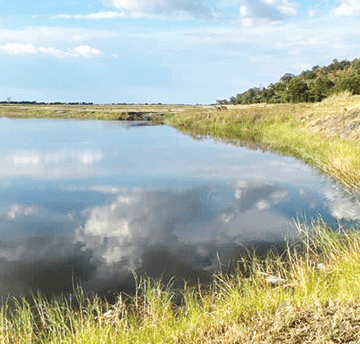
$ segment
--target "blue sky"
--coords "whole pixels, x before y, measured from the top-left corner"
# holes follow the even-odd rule
[[[219,99],[227,98],[254,86],[266,86],[288,72],[296,74],[315,65],[327,65],[334,59],[353,59],[360,56],[360,0],[138,0],[0,0],[0,101],[10,97],[15,100],[58,101],[89,101],[97,103],[129,102],[142,103],[211,103]]]

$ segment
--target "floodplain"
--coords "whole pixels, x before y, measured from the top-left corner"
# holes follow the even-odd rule
[[[258,256],[251,251],[244,255],[231,273],[216,272],[209,286],[188,286],[178,289],[167,283],[142,277],[137,280],[136,291],[132,295],[120,294],[116,302],[110,303],[92,295],[84,295],[81,290],[75,288],[72,297],[49,299],[36,294],[31,301],[22,299],[15,301],[15,306],[5,301],[0,316],[0,338],[3,343],[248,343],[316,343],[359,342],[360,324],[360,236],[357,228],[347,229],[340,226],[335,230],[319,219],[309,224],[297,223],[298,238],[288,241],[286,249],[281,251],[271,250],[264,256]],[[360,97],[344,93],[327,99],[317,104],[261,104],[245,106],[229,106],[221,111],[213,106],[177,106],[171,105],[135,106],[47,106],[6,104],[0,106],[0,115],[8,117],[53,117],[91,119],[144,119],[172,126],[196,137],[210,136],[255,149],[267,150],[298,158],[345,187],[351,194],[360,191]]]

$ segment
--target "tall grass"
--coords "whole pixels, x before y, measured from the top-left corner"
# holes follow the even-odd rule
[[[240,261],[238,269],[231,274],[217,274],[209,288],[198,287],[194,288],[186,287],[180,291],[156,281],[145,278],[139,280],[135,294],[131,296],[120,294],[115,304],[110,304],[96,297],[88,298],[79,289],[71,297],[48,300],[36,294],[32,300],[7,300],[1,308],[0,317],[0,342],[5,343],[244,343],[309,342],[315,343],[332,342],[358,342],[360,338],[360,235],[358,231],[330,230],[320,221],[309,227],[299,226],[300,235],[297,241],[290,242],[284,252],[270,252],[263,260],[251,252]]]
[[[331,176],[350,189],[360,190],[360,97],[349,96],[347,93],[332,97],[321,104],[285,104],[229,107],[226,111],[217,111],[210,108],[203,108],[191,113],[176,114],[165,119],[165,122],[193,135],[209,135],[227,140],[238,140],[244,144],[274,151],[294,156],[314,166],[324,173]]]

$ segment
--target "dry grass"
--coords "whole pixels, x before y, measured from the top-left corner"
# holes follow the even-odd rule
[[[89,119],[116,120],[121,120],[132,119],[128,114],[151,114],[147,119],[153,119],[153,117],[168,115],[175,112],[180,113],[195,107],[186,106],[168,105],[51,105],[29,104],[0,104],[0,116],[3,117],[26,118],[66,118]],[[141,119],[140,117],[135,119]]]
[[[209,135],[231,141],[236,140],[244,144],[294,156],[314,166],[324,173],[334,178],[349,188],[360,191],[360,100],[360,96],[350,96],[347,92],[330,98],[320,104],[263,104],[247,106],[230,106],[224,111],[217,111],[211,107],[199,109],[195,112],[178,114],[165,118],[165,122],[193,135]]]

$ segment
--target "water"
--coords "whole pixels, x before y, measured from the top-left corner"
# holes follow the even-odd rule
[[[110,290],[131,290],[133,283],[133,273],[166,278],[176,276],[178,280],[207,281],[219,266],[235,258],[247,243],[266,246],[297,234],[294,219],[321,215],[326,222],[335,227],[339,221],[358,221],[360,212],[353,197],[344,195],[340,188],[295,159],[234,146],[209,139],[196,140],[167,126],[145,126],[141,123],[38,119],[4,119],[0,120],[0,294],[25,294],[31,289],[39,289],[48,294],[72,291],[74,281],[80,282],[85,290],[106,293]]]

